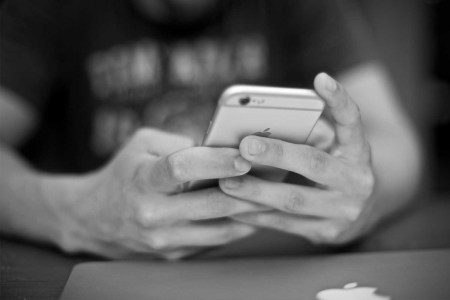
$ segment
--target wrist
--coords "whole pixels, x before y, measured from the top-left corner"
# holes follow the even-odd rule
[[[76,252],[80,249],[85,237],[83,229],[83,222],[82,211],[83,203],[93,189],[92,175],[73,176],[49,175],[45,175],[40,178],[40,188],[44,201],[44,205],[48,212],[49,218],[47,234],[47,239],[52,243],[67,252]]]

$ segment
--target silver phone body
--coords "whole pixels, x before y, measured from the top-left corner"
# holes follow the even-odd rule
[[[292,143],[301,144],[305,143],[319,118],[325,106],[324,101],[312,90],[307,89],[287,88],[241,85],[236,85],[228,88],[222,93],[202,145],[210,147],[227,147],[238,148],[242,139],[249,135],[258,135],[281,140]],[[274,181],[282,181],[287,173],[283,170],[254,164],[251,171],[255,176]],[[199,188],[211,184],[211,182],[201,181],[191,183],[190,188]]]

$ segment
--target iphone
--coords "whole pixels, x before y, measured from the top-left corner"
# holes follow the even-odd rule
[[[248,135],[254,135],[281,140],[292,143],[305,144],[311,132],[322,113],[325,105],[323,100],[313,90],[305,89],[260,86],[242,85],[236,85],[228,88],[221,95],[216,109],[203,140],[202,146],[213,147],[227,147],[238,148],[241,140]],[[259,165],[253,165],[251,171],[253,175],[272,181],[282,181],[287,172],[276,168]],[[188,187],[197,189],[211,184],[210,180],[206,181],[192,182]]]

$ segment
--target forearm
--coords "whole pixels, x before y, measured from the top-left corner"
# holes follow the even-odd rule
[[[370,136],[370,141],[372,149],[372,156],[376,179],[376,185],[374,193],[372,197],[374,205],[372,212],[376,218],[384,216],[392,215],[406,206],[413,200],[418,191],[422,166],[421,165],[421,147],[415,138],[393,134],[377,135]]]
[[[415,139],[401,137],[394,134],[385,133],[381,135],[371,135],[369,139],[372,151],[372,159],[375,175],[375,187],[372,195],[367,201],[366,205],[352,230],[348,231],[351,235],[354,229],[359,236],[369,233],[381,223],[387,219],[395,216],[406,209],[412,202],[418,190],[421,171],[420,148]]]
[[[62,245],[64,240],[63,223],[61,212],[66,204],[70,203],[80,187],[78,182],[75,178],[61,176],[55,177],[40,173],[34,170],[25,163],[22,159],[11,150],[4,146],[0,146],[0,229],[2,234],[21,236],[25,238],[48,242],[53,244]]]
[[[367,137],[371,146],[372,158],[376,181],[375,189],[363,221],[370,226],[384,218],[400,210],[410,203],[418,189],[422,166],[422,148],[412,124],[403,108],[399,104],[397,94],[386,72],[379,65],[370,64],[345,74],[340,79],[352,97],[360,106],[362,118],[366,131]]]

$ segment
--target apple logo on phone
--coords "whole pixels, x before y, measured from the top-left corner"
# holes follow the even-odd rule
[[[389,300],[392,298],[388,296],[384,296],[376,294],[376,288],[372,287],[358,287],[356,282],[351,283],[347,284],[342,288],[334,289],[329,289],[321,291],[316,295],[316,300]]]
[[[264,131],[256,132],[250,135],[253,135],[263,137],[269,137],[272,133],[270,132],[270,128],[266,128]]]

